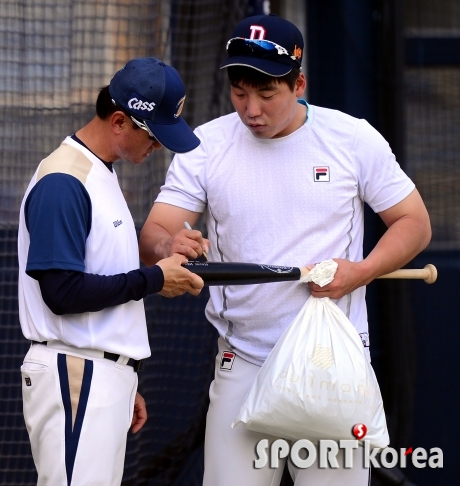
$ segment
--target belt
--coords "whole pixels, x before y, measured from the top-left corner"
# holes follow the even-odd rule
[[[133,358],[129,358],[125,365],[133,367],[134,371],[137,372],[143,369],[144,360],[134,360]],[[103,356],[104,358],[112,361],[117,362],[121,355],[120,355],[113,353],[107,352],[103,352]],[[40,342],[31,340],[31,344],[41,344],[46,346],[47,345],[47,341]]]

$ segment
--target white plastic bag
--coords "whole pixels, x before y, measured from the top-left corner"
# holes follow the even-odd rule
[[[390,444],[380,390],[373,370],[365,355],[361,340],[352,324],[334,302],[327,298],[310,297],[278,342],[263,365],[232,427],[242,422],[250,429],[290,440],[308,439],[315,443],[321,439],[341,440],[355,438],[352,434],[352,428],[358,424],[364,424],[367,428],[366,440],[370,440],[370,448],[382,448]]]

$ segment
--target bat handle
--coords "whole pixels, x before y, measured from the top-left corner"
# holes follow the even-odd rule
[[[378,277],[380,279],[394,278],[395,279],[421,279],[425,281],[425,283],[430,284],[434,283],[437,279],[437,270],[435,266],[431,264],[427,264],[423,269],[400,269],[385,275]]]
[[[435,266],[431,264],[427,264],[423,269],[400,269],[390,273],[377,277],[380,279],[420,279],[425,281],[425,283],[430,284],[434,283],[437,279],[437,270]],[[301,278],[308,273],[308,269],[304,267],[299,270],[301,270]]]

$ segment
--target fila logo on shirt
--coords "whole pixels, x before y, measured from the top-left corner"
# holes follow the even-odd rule
[[[223,351],[221,356],[220,369],[221,370],[227,371],[231,371],[235,357],[236,356],[234,352],[227,351]]]
[[[317,182],[329,182],[330,180],[330,172],[329,167],[325,166],[320,166],[322,167],[315,166],[317,167],[313,167],[314,173],[314,181]]]

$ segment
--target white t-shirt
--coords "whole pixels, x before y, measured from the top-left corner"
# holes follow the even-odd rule
[[[362,261],[364,201],[376,212],[381,212],[400,202],[414,190],[414,184],[403,172],[383,137],[365,121],[354,118],[341,112],[309,105],[307,123],[288,136],[274,139],[257,139],[242,123],[236,113],[221,117],[197,128],[196,134],[202,142],[194,151],[175,156],[167,174],[166,181],[156,201],[198,212],[205,211],[208,234],[211,244],[209,255],[211,261],[259,263],[299,267],[333,258],[343,258],[352,261]],[[210,287],[211,297],[206,309],[206,316],[230,346],[242,357],[255,364],[262,364],[281,335],[310,295],[308,286],[297,281],[256,285]],[[368,347],[368,328],[364,286],[337,301]]]

